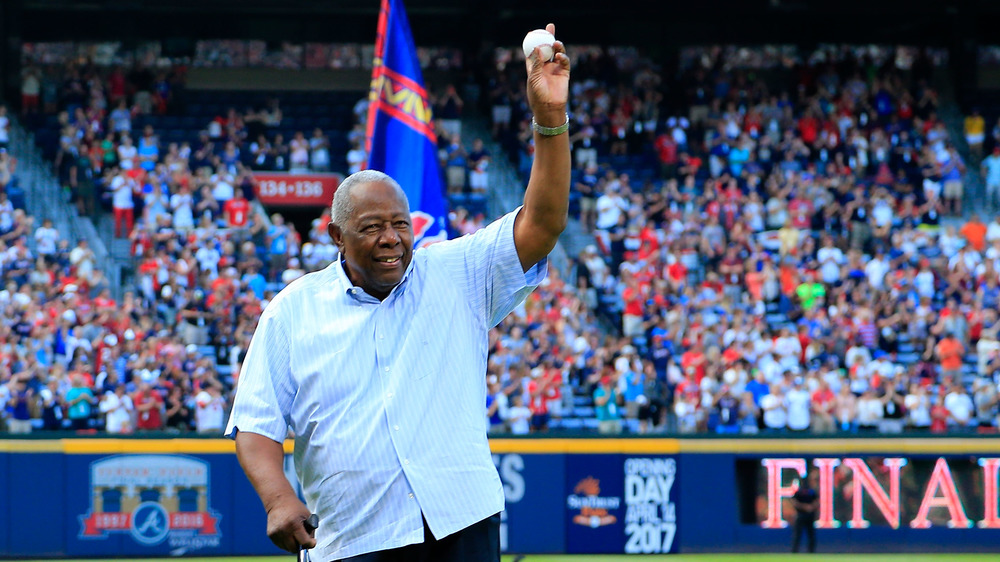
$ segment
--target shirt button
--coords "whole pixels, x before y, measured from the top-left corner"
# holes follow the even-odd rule
[[[399,431],[400,427],[398,425],[394,425],[394,429],[395,431]]]
[[[384,370],[385,372],[389,372],[390,368],[389,367],[385,367]]]
[[[393,392],[388,392],[386,395],[387,398],[391,398],[393,396]]]
[[[409,493],[408,496],[409,499],[414,499],[415,497],[413,493]]]
[[[409,465],[410,464],[410,460],[408,459],[404,459],[404,463],[405,465]]]
[[[379,335],[379,339],[382,340],[384,340],[384,335]]]

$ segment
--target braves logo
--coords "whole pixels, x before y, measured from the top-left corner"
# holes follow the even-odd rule
[[[435,243],[447,240],[447,234],[445,230],[438,225],[434,216],[422,211],[413,211],[411,214],[411,227],[413,231],[415,242],[417,247],[426,247]],[[429,233],[433,231],[435,226],[438,226],[438,232],[428,236]]]
[[[150,545],[157,544],[163,541],[169,532],[168,515],[165,509],[159,504],[155,502],[144,502],[137,507],[133,513],[130,533],[138,542]]]

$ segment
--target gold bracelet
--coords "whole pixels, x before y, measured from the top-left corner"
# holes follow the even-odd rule
[[[569,116],[567,112],[565,124],[555,127],[546,127],[538,124],[533,116],[531,124],[533,130],[543,136],[558,136],[568,131],[569,125]]]

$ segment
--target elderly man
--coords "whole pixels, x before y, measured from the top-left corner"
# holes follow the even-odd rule
[[[334,196],[329,233],[342,254],[338,261],[289,285],[264,310],[245,359],[227,435],[235,438],[238,458],[268,512],[268,534],[275,544],[289,551],[315,547],[314,559],[362,562],[420,560],[476,562],[499,561],[499,513],[504,507],[503,489],[486,440],[486,378],[487,334],[545,278],[546,259],[567,221],[570,163],[566,108],[570,65],[561,42],[556,42],[554,61],[540,61],[536,51],[528,60],[528,99],[534,114],[535,158],[523,206],[475,234],[415,251],[408,201],[397,182],[381,172],[361,171],[345,179]],[[289,426],[295,435],[295,464],[307,503],[300,502],[284,475],[282,442]],[[315,539],[307,522],[312,511],[320,517]]]

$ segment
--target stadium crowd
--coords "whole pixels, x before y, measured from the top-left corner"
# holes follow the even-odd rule
[[[960,220],[963,164],[936,112],[936,95],[916,69],[907,76],[888,65],[874,68],[847,57],[796,69],[793,87],[783,90],[716,61],[686,69],[676,81],[643,60],[593,48],[578,53],[573,90],[574,213],[596,241],[577,257],[574,276],[562,280],[557,271],[491,334],[487,412],[493,431],[520,433],[596,427],[601,433],[666,431],[695,432],[963,431],[996,429],[1000,347],[998,332],[1000,218]],[[326,170],[342,162],[348,171],[363,162],[364,99],[356,107],[347,154],[332,154],[323,131],[296,134],[288,143],[273,131],[282,118],[280,101],[247,111],[233,110],[207,124],[201,138],[162,146],[152,128],[132,131],[137,115],[170,109],[170,87],[182,88],[183,72],[154,73],[146,91],[133,72],[70,68],[54,100],[26,107],[60,112],[59,176],[83,215],[111,207],[117,236],[129,238],[136,263],[135,289],[116,302],[86,243],[66,240],[47,221],[39,225],[5,198],[0,169],[0,304],[3,308],[0,395],[9,432],[68,427],[119,432],[158,430],[220,432],[240,362],[263,306],[285,284],[337,258],[321,216],[304,239],[277,214],[267,218],[253,202],[253,170]],[[435,98],[445,184],[452,196],[485,193],[489,156],[480,141],[464,146],[459,121],[464,104],[452,87]],[[530,166],[530,129],[516,64],[492,77],[487,93],[495,135],[523,170]],[[483,214],[456,207],[450,216],[453,232],[466,235],[484,226]]]
[[[151,126],[133,131],[135,117],[170,110],[170,85],[184,79],[176,68],[153,79],[149,71],[68,67],[54,101],[24,105],[25,111],[57,111],[61,142],[55,163],[61,183],[84,216],[95,216],[104,205],[113,209],[115,236],[129,239],[136,266],[134,285],[117,303],[86,242],[65,240],[48,220],[39,226],[0,191],[0,251],[4,290],[0,294],[0,306],[4,307],[3,396],[8,429],[16,433],[38,428],[106,429],[112,433],[161,429],[221,433],[234,373],[268,297],[309,269],[324,267],[337,253],[322,227],[305,244],[279,214],[267,217],[253,204],[252,170],[330,166],[324,136],[317,129],[308,142],[300,132],[285,146],[278,134],[270,144],[260,139],[282,119],[277,100],[257,111],[235,112],[206,123],[200,139],[162,146]]]
[[[595,314],[612,318],[622,338],[563,340],[567,327],[521,326],[505,340],[548,358],[524,392],[532,406],[511,416],[522,430],[545,428],[547,403],[565,412],[573,403],[556,400],[570,387],[590,392],[600,431],[619,432],[624,422],[639,432],[658,424],[682,432],[755,433],[761,431],[995,431],[997,422],[998,327],[997,318],[1000,217],[985,223],[976,214],[961,220],[964,164],[937,113],[937,95],[928,85],[928,61],[917,60],[910,72],[831,52],[824,62],[798,65],[786,78],[793,84],[786,90],[715,58],[686,69],[670,87],[681,99],[673,116],[661,114],[664,78],[655,66],[598,51],[578,56],[575,64],[573,130],[578,218],[598,240],[578,257],[578,294]],[[530,130],[516,71],[496,73],[491,94],[495,132],[526,170],[530,163]],[[511,393],[505,381],[526,378],[522,372],[497,377],[503,395]],[[495,411],[511,410],[511,400],[497,394]]]

